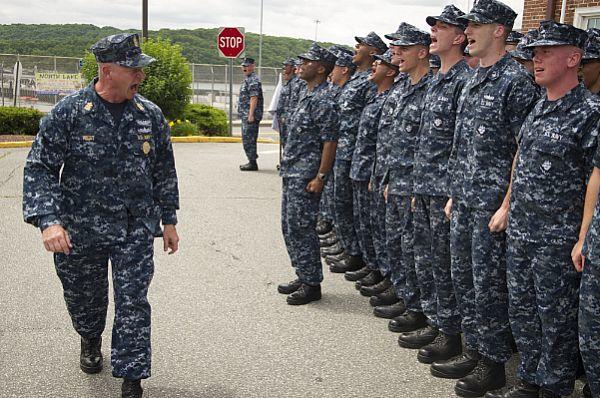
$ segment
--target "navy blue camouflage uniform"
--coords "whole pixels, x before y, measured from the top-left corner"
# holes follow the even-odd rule
[[[569,396],[573,390],[578,362],[577,318],[580,276],[572,265],[571,251],[578,240],[587,180],[592,170],[592,159],[596,151],[598,130],[600,126],[600,100],[579,84],[562,97],[553,101],[544,96],[527,117],[519,134],[519,148],[512,185],[507,246],[507,278],[510,302],[509,311],[511,328],[520,354],[520,364],[517,375],[520,379],[548,390],[559,396]],[[548,21],[541,24],[539,38],[528,46],[549,46],[572,45],[584,49],[587,38],[585,31],[566,25]]]
[[[405,284],[402,294],[407,310],[415,312],[422,312],[420,298],[421,294],[416,273],[414,259],[414,240],[411,201],[413,193],[413,174],[414,158],[422,112],[425,105],[424,100],[428,85],[432,78],[432,74],[428,73],[417,83],[413,85],[410,78],[406,78],[403,83],[394,114],[395,121],[392,132],[390,150],[386,163],[387,172],[383,182],[388,184],[388,205],[386,209],[386,233],[392,282],[396,287],[404,278]]]
[[[159,223],[177,224],[176,211],[179,207],[177,179],[168,125],[158,107],[138,94],[127,103],[120,121],[115,121],[94,89],[95,80],[89,86],[59,102],[41,122],[39,131],[28,156],[24,172],[23,212],[25,221],[43,229],[54,224],[61,224],[69,234],[73,247],[69,255],[57,252],[54,256],[56,270],[64,288],[64,296],[75,330],[84,338],[98,338],[104,331],[108,302],[107,262],[111,261],[115,298],[115,315],[112,338],[111,362],[114,376],[133,379],[150,377],[151,362],[150,333],[151,319],[147,293],[153,274],[153,237],[161,234]]]
[[[264,100],[261,81],[254,72],[245,78],[240,87],[240,91],[238,99],[238,116],[242,123],[242,140],[245,153],[250,162],[255,162],[258,157],[257,152],[257,142],[259,131],[259,125],[263,115]],[[254,113],[254,120],[251,124],[248,120],[251,97],[257,97],[258,101]]]
[[[540,386],[561,396],[569,396],[573,389],[578,358],[577,325],[578,296],[580,278],[571,262],[571,250],[577,241],[580,227],[586,183],[592,167],[592,158],[597,146],[597,135],[600,117],[600,100],[595,98],[580,84],[557,101],[540,100],[526,119],[520,134],[519,151],[512,185],[507,247],[507,278],[510,301],[509,311],[511,327],[521,358],[517,376],[522,380]]]
[[[294,73],[288,81],[283,82],[277,106],[277,115],[279,123],[279,129],[280,139],[282,147],[285,146],[285,141],[287,137],[287,121],[295,109],[299,98],[298,98],[301,85],[297,82],[301,79]]]
[[[600,199],[597,204],[593,218],[586,237],[583,252],[585,256],[585,263],[581,278],[578,319],[579,333],[579,345],[589,386],[594,397],[600,396],[600,363],[598,359],[600,355],[600,342],[598,338],[600,334],[600,258],[599,254],[600,246]],[[593,160],[593,166],[600,169],[600,151],[596,151]]]
[[[325,185],[321,194],[320,213],[321,219],[334,223],[335,218],[334,201],[334,182],[335,178],[334,173],[330,172],[325,183]],[[342,87],[336,85],[330,82],[328,89],[330,90],[330,95],[333,101],[337,104],[338,98],[341,91]],[[339,124],[338,126],[338,132],[339,130]]]
[[[299,280],[307,285],[319,285],[323,278],[318,236],[315,230],[319,211],[320,194],[311,193],[306,190],[308,183],[317,176],[321,161],[323,146],[325,142],[337,141],[338,111],[327,82],[323,82],[311,91],[306,91],[300,100],[296,109],[289,121],[289,134],[282,158],[280,174],[283,178],[281,215],[282,230],[288,253]],[[306,57],[326,59],[332,55],[314,43]]]
[[[516,151],[516,138],[526,116],[537,99],[538,90],[532,79],[519,64],[507,54],[489,68],[478,68],[463,89],[458,106],[454,142],[450,160],[451,192],[453,201],[450,242],[453,284],[462,319],[462,328],[467,348],[477,352],[496,362],[505,362],[513,355],[510,346],[511,338],[508,320],[508,293],[506,283],[505,232],[490,232],[488,225],[492,217],[501,205],[508,189],[513,158]]]
[[[356,72],[344,86],[338,98],[340,123],[339,128],[339,138],[334,167],[334,204],[336,233],[348,255],[353,256],[362,256],[355,228],[357,224],[354,218],[352,184],[350,177],[351,162],[362,111],[371,97],[375,92],[375,86],[367,79],[370,74],[370,70]]]
[[[456,114],[460,94],[466,82],[471,76],[471,70],[465,61],[461,60],[449,69],[446,74],[438,73],[430,83],[424,102],[428,105],[423,111],[416,150],[414,169],[414,203],[413,216],[415,243],[414,248],[415,265],[421,288],[421,302],[424,313],[430,321],[444,333],[454,335],[460,333],[460,315],[457,305],[452,282],[450,252],[450,224],[444,212],[445,205],[449,198],[448,173],[448,165],[454,134]]]
[[[390,277],[391,272],[391,268],[388,255],[388,250],[386,232],[386,208],[387,204],[383,195],[383,191],[384,187],[383,180],[387,166],[387,158],[389,154],[394,121],[394,112],[400,95],[404,87],[403,81],[406,77],[400,73],[396,78],[382,106],[380,118],[377,130],[375,159],[371,175],[372,197],[372,211],[371,218],[373,225],[373,243],[378,261],[379,269],[380,273],[385,277]],[[405,279],[401,274],[395,278],[394,289],[398,297],[403,297]]]
[[[600,396],[600,363],[598,359],[600,355],[600,344],[598,338],[600,334],[600,259],[597,254],[599,246],[600,228],[600,201],[598,201],[593,218],[589,227],[582,253],[585,257],[585,262],[581,279],[578,321],[579,325],[579,344],[587,378],[593,396]],[[587,30],[588,40],[583,60],[600,60],[600,29],[591,28]],[[594,168],[600,169],[600,151],[597,150],[593,158],[592,163]]]
[[[388,95],[389,89],[380,93],[376,93],[369,101],[363,110],[361,118],[351,165],[350,176],[353,186],[353,199],[354,219],[357,224],[356,228],[364,263],[372,270],[380,270],[380,257],[378,257],[374,246],[373,237],[375,233],[375,226],[372,218],[374,203],[374,195],[369,190],[369,185],[375,160],[378,126],[383,105]],[[387,255],[382,261],[387,262]]]

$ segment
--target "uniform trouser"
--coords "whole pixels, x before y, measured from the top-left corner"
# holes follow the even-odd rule
[[[282,230],[285,243],[292,265],[295,269],[298,277],[302,282],[311,285],[318,285],[323,279],[319,242],[316,227],[319,209],[320,195],[307,192],[306,188],[311,178],[294,178],[284,177],[283,181],[281,214]]]
[[[593,397],[600,397],[600,318],[600,264],[594,259],[587,258],[585,262],[581,282],[579,309],[579,344],[587,377],[592,393]]]
[[[153,255],[153,236],[140,220],[131,221],[125,243],[79,250],[75,247],[69,255],[58,253],[54,255],[56,269],[63,286],[65,301],[75,329],[83,338],[100,337],[105,327],[108,302],[108,260],[111,264],[114,289],[115,313],[112,335],[111,356],[112,372],[115,377],[137,379],[151,377],[151,308],[147,298],[148,289],[154,272]]]
[[[353,204],[354,218],[356,225],[357,235],[361,251],[363,255],[363,260],[370,270],[379,270],[373,240],[373,226],[371,218],[372,196],[368,189],[368,181],[358,181],[352,180],[353,188]]]
[[[242,120],[242,138],[243,146],[245,153],[247,157],[250,162],[255,162],[258,157],[257,152],[257,143],[259,128],[259,121],[257,121],[250,123],[246,120]]]
[[[357,222],[354,218],[353,205],[353,194],[352,181],[349,176],[351,167],[351,160],[336,159],[334,165],[334,216],[336,233],[342,244],[347,255],[354,256],[361,256],[361,252],[356,231]]]
[[[577,317],[580,278],[572,264],[571,251],[577,240],[577,235],[572,237],[562,236],[535,242],[529,242],[519,238],[507,238],[507,279],[510,303],[509,308],[510,324],[520,355],[520,364],[517,374],[518,379],[540,386],[561,396],[569,396],[573,390],[578,362]]]
[[[420,300],[420,292],[415,271],[413,247],[414,243],[414,238],[410,205],[410,196],[392,195],[391,193],[388,197],[386,212],[386,231],[391,280],[395,288],[397,295],[403,299],[407,310],[415,312],[422,312]]]
[[[288,133],[287,130],[287,126],[285,122],[284,118],[280,117],[278,117],[279,127],[280,145],[283,149],[284,148]]]
[[[334,176],[331,172],[326,181],[324,188],[321,195],[320,210],[320,215],[322,219],[330,222],[334,222]]]
[[[372,195],[371,218],[373,225],[373,244],[374,246],[380,273],[386,277],[390,277],[390,273],[391,273],[387,250],[386,233],[386,203],[383,194],[382,177],[375,177],[372,188]]]
[[[444,208],[448,198],[444,197],[423,195],[415,195],[413,213],[414,233],[415,239],[414,250],[415,266],[421,293],[421,303],[424,313],[432,324],[436,326],[445,334],[455,335],[460,333],[460,315],[456,301],[451,273],[450,244],[450,223],[445,214]]]
[[[489,222],[495,211],[470,208],[462,200],[455,200],[453,205],[450,237],[451,267],[452,277],[456,298],[462,319],[461,325],[467,347],[496,362],[506,363],[512,355],[511,340],[508,317],[508,292],[506,282],[506,233],[490,233],[488,226]]]

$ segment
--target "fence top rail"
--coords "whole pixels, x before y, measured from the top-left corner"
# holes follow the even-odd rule
[[[57,56],[37,55],[16,54],[10,54],[0,53],[0,56],[5,56],[14,57],[16,56],[21,57],[42,58],[55,58],[66,59],[75,60],[79,60],[82,58],[72,57]]]

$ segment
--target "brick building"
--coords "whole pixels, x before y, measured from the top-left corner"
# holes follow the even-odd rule
[[[522,26],[522,31],[526,32],[527,30],[539,27],[539,22],[543,20],[551,19],[560,22],[564,14],[564,23],[568,23],[580,28],[585,29],[593,27],[600,28],[600,0],[524,0],[524,8]],[[564,2],[566,2],[566,7],[563,6]]]

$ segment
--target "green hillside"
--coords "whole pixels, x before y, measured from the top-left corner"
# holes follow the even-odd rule
[[[121,32],[129,32],[140,31],[135,29],[123,30],[111,27],[99,27],[87,24],[67,24],[61,25],[39,24],[14,24],[4,25],[0,24],[0,53],[38,55],[47,55],[77,57],[83,57],[85,50],[102,37]],[[150,37],[164,37],[169,39],[173,42],[181,45],[183,54],[191,63],[225,64],[227,60],[218,56],[216,45],[216,37],[218,29],[199,29],[194,30],[184,29],[162,29],[158,31],[150,31]],[[264,35],[263,40],[263,48],[262,61],[263,66],[280,67],[282,59],[294,56],[306,51],[311,44],[310,40],[271,36]],[[246,55],[258,59],[259,34],[246,33],[247,46]],[[326,47],[333,43],[319,43]]]

